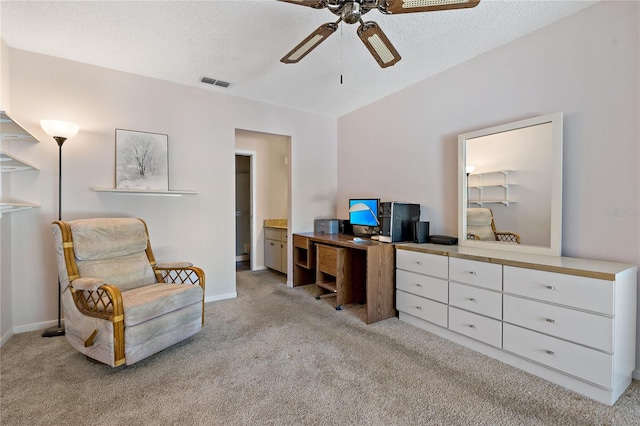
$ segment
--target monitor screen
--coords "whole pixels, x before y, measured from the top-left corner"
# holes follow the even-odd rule
[[[380,199],[368,198],[370,199],[349,199],[349,221],[351,225],[368,226],[372,227],[379,226],[378,217],[379,219],[379,211]]]

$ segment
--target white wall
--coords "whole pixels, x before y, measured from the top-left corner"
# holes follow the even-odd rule
[[[252,265],[254,269],[264,269],[264,233],[263,224],[265,219],[288,219],[289,203],[289,164],[290,138],[286,136],[268,134],[243,130],[236,130],[236,149],[254,152],[253,160],[255,164],[256,176],[255,175],[256,188],[254,188],[256,205],[254,219],[252,258]]]
[[[10,215],[0,213],[0,261],[0,294],[0,345],[4,344],[12,335],[12,316],[10,275],[11,269],[10,258],[11,260],[10,243]],[[5,111],[10,110],[9,81],[9,49],[4,40],[0,39],[0,110]],[[4,174],[0,173],[0,199],[8,199],[9,195],[8,191],[10,180],[8,173]],[[8,148],[8,142],[0,141],[0,149],[4,150]],[[3,262],[6,257],[7,262]]]
[[[58,146],[39,127],[39,119],[52,118],[75,122],[80,126],[80,133],[63,145],[63,218],[68,220],[100,216],[137,216],[147,221],[157,261],[188,260],[203,268],[207,274],[206,297],[208,301],[235,296],[234,201],[235,129],[243,129],[291,136],[291,227],[293,232],[312,230],[314,216],[332,213],[335,208],[336,184],[336,119],[228,96],[205,88],[198,89],[10,48],[12,114],[43,142],[34,146],[20,146],[14,154],[40,167],[40,172],[12,177],[11,189],[14,196],[40,203],[43,207],[13,214],[11,228],[12,271],[10,284],[12,288],[13,330],[19,332],[53,325],[57,314],[56,272],[50,223],[57,218]],[[114,128],[121,128],[168,134],[170,188],[200,191],[200,195],[190,195],[179,198],[117,195],[92,191],[92,187],[107,188],[114,186]]]
[[[457,134],[549,113],[564,111],[563,255],[640,264],[640,205],[639,146],[640,134],[638,126],[640,83],[639,54],[640,2],[602,2],[536,32],[521,38],[359,110],[338,119],[338,211],[340,217],[346,217],[347,201],[350,196],[375,195],[383,199],[418,202],[422,207],[422,220],[431,221],[431,234],[457,235]],[[637,353],[636,376],[640,378],[640,347]]]

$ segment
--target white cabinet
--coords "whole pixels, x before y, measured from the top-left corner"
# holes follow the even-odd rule
[[[288,259],[287,250],[287,230],[278,228],[269,228],[265,227],[264,244],[264,256],[265,266],[269,268],[286,274],[287,272]]]
[[[448,261],[447,257],[426,255],[422,253],[402,250],[396,252],[396,309],[403,313],[428,321],[446,328],[448,324]]]
[[[400,319],[607,404],[612,405],[630,384],[635,361],[637,266],[625,264],[569,258],[510,253],[496,250],[471,249],[453,246],[446,248],[429,244],[397,245],[396,298]]]
[[[30,142],[38,142],[38,140],[8,115],[4,111],[0,111],[0,128],[3,145],[7,142],[15,141]],[[2,173],[18,172],[19,171],[38,170],[36,167],[6,151],[0,151],[0,169]],[[3,197],[0,203],[0,218],[3,213],[8,213],[40,206],[36,204],[22,201],[8,200]]]

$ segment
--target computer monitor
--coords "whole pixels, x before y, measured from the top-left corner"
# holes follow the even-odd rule
[[[374,227],[379,226],[379,213],[380,199],[370,198],[364,198],[360,199],[349,199],[349,221],[351,225]]]

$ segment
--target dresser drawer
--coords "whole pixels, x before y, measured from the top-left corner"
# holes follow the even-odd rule
[[[613,318],[577,311],[572,309],[524,299],[504,294],[504,321],[588,346],[611,353],[613,352]]]
[[[400,291],[396,291],[396,308],[397,310],[436,324],[445,328],[447,327],[447,305],[404,292],[399,290]]]
[[[612,383],[613,357],[611,355],[525,329],[508,324],[504,324],[504,335],[503,348],[508,351],[596,384],[611,389]]]
[[[448,303],[448,283],[446,280],[442,279],[401,270],[396,270],[396,289],[438,301],[444,303]]]
[[[502,265],[494,264],[478,261],[456,258],[449,258],[449,279],[455,281],[471,284],[484,287],[498,291],[502,291]]]
[[[504,292],[586,310],[612,315],[614,314],[614,287],[613,282],[604,280],[550,272],[505,266],[504,271]]]
[[[396,268],[446,279],[448,278],[448,257],[405,250],[396,250]]]
[[[502,322],[458,309],[451,306],[449,308],[449,329],[472,338],[497,347],[501,347],[502,331]]]
[[[449,304],[454,306],[498,319],[502,319],[502,294],[488,290],[451,282],[449,290]]]

